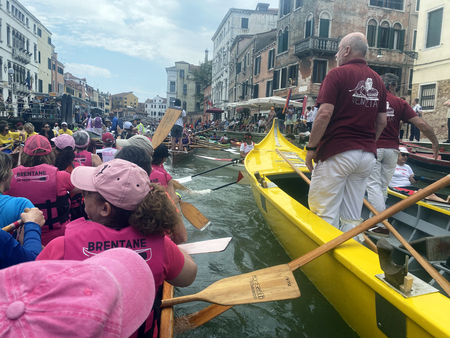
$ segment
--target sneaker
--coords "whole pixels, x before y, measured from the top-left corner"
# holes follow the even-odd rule
[[[388,237],[390,236],[390,233],[388,229],[386,228],[376,226],[372,228],[365,232],[368,234],[375,235],[375,236]]]
[[[450,143],[450,140],[445,140],[447,141],[441,142],[444,143]]]

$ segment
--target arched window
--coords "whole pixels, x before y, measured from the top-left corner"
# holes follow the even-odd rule
[[[284,52],[288,50],[289,34],[289,27],[286,27],[284,31],[280,30],[278,36],[278,53],[280,53]]]
[[[283,44],[284,34],[282,30],[280,30],[278,34],[278,53],[281,53],[283,48]]]
[[[319,28],[319,37],[329,38],[331,22],[331,16],[330,14],[326,12],[322,12],[320,15]]]
[[[375,47],[376,45],[376,33],[378,24],[377,24],[376,20],[372,19],[370,19],[367,26],[367,34],[368,46],[371,47]]]
[[[305,32],[305,38],[309,37],[314,35],[314,22],[313,15],[311,14],[309,14],[306,21]]]
[[[388,48],[389,44],[389,40],[390,26],[388,22],[387,21],[383,21],[380,26],[378,32],[378,41],[377,46],[381,48]]]
[[[184,84],[183,87],[183,95],[187,95],[187,84]]]
[[[389,40],[392,41],[392,46],[388,47],[397,50],[403,50],[404,44],[405,32],[406,31],[402,30],[402,27],[400,23],[396,23],[393,25],[393,29],[392,31],[393,37]]]

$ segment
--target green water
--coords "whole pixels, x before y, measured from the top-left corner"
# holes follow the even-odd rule
[[[198,293],[214,282],[221,279],[292,261],[271,232],[255,203],[250,187],[236,184],[214,192],[203,194],[189,194],[181,191],[183,200],[193,204],[212,222],[204,231],[197,230],[184,219],[188,233],[188,242],[192,242],[232,236],[233,240],[224,252],[216,253],[192,255],[198,267],[197,280],[189,288],[178,288],[174,291],[176,296]],[[181,337],[309,337],[358,337],[301,271],[297,270],[294,274],[301,291],[301,297],[293,300],[236,306],[200,327],[176,336]],[[224,168],[196,177],[184,186],[192,190],[202,190],[214,188],[237,180],[238,171]],[[215,167],[215,165],[202,162],[191,158],[172,167],[169,161],[165,168],[176,178],[192,175]],[[210,304],[202,302],[193,302],[174,307],[176,317],[200,310]],[[208,151],[207,156],[231,158],[226,152]]]

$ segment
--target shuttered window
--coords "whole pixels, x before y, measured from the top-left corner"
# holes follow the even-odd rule
[[[443,7],[439,9],[428,13],[428,21],[427,30],[426,37],[427,35],[426,44],[426,48],[428,48],[440,45],[442,27]]]
[[[436,86],[436,85],[437,84],[432,84],[428,85],[424,85],[419,88],[421,88],[420,95],[421,101],[421,105],[423,110],[433,110],[435,107]]]

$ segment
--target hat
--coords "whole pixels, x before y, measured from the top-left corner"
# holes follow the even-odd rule
[[[272,107],[271,106],[271,110],[274,110],[276,108]]]
[[[66,148],[67,147],[71,147],[74,151],[75,147],[75,142],[74,138],[70,135],[66,134],[62,134],[62,135],[56,137],[51,139],[51,140],[55,145],[58,149],[62,150]]]
[[[130,337],[147,318],[151,311],[155,295],[155,287],[153,275],[147,263],[138,253],[126,248],[116,248],[102,252],[83,261],[40,261],[24,263],[0,270],[0,316],[2,324],[0,328],[0,336],[43,337],[55,336],[80,337]]]
[[[409,153],[409,152],[406,147],[399,147],[400,154],[401,153]]]
[[[61,124],[62,126],[66,125],[67,126],[68,125],[67,122],[62,122]]]
[[[124,129],[130,129],[132,127],[132,123],[127,121],[128,122],[125,122],[123,126],[124,126]]]
[[[90,142],[90,138],[89,134],[85,131],[84,130],[80,130],[72,134],[73,139],[74,137],[76,147],[79,148],[84,148],[88,146]]]
[[[170,155],[167,146],[164,144],[160,144],[155,150],[153,154],[153,159],[159,158],[163,158],[171,156]]]
[[[118,139],[117,138],[116,143],[119,147],[123,147],[127,146],[132,145],[139,147],[145,150],[150,155],[152,155],[154,150],[153,149],[152,143],[146,136],[142,135],[135,135],[128,139]]]
[[[74,169],[71,175],[71,181],[74,186],[82,190],[98,192],[102,196],[110,203],[116,207],[127,210],[135,210],[150,190],[150,182],[148,174],[142,169],[133,163],[120,159],[115,159],[96,167],[91,167],[81,166]]]
[[[102,141],[106,143],[113,143],[114,141],[114,136],[110,133],[107,132],[102,135]]]
[[[23,123],[21,122],[17,122],[15,126],[18,127],[23,125]]]
[[[30,137],[25,141],[24,150],[23,150],[27,155],[34,156],[41,156],[50,154],[52,152],[52,148],[50,143],[48,139],[45,137],[41,135],[34,135]]]

